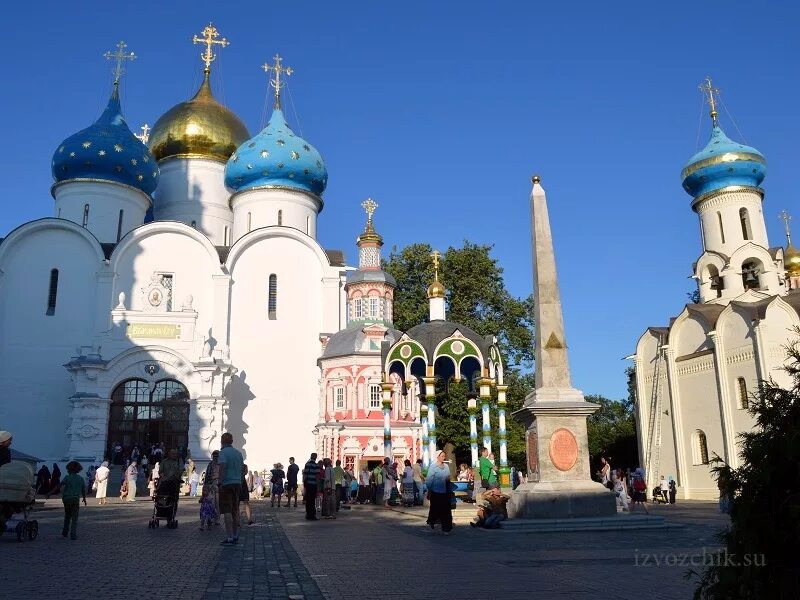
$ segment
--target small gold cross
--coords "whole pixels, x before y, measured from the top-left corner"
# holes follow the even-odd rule
[[[707,76],[704,82],[699,87],[702,92],[703,92],[711,110],[710,115],[712,119],[713,126],[716,127],[718,123],[717,101],[720,93],[718,88],[714,88],[710,76]]]
[[[267,63],[261,66],[266,73],[273,71],[276,77],[270,79],[270,83],[275,90],[275,96],[274,109],[281,109],[280,96],[280,90],[285,86],[285,82],[281,82],[281,75],[282,73],[289,77],[294,72],[292,67],[282,67],[282,58],[277,54],[273,57],[275,62],[273,66]]]
[[[435,278],[438,282],[438,274],[440,261],[441,257],[441,253],[437,250],[434,250],[431,254],[435,271]]]
[[[103,55],[106,59],[115,61],[115,66],[112,72],[114,75],[114,84],[118,84],[123,73],[125,72],[124,67],[124,61],[127,60],[133,61],[136,57],[135,52],[126,53],[127,44],[123,41],[120,41],[117,45],[117,51],[115,52],[108,51]]]
[[[209,72],[211,63],[216,59],[216,54],[213,53],[212,48],[215,43],[224,48],[231,43],[225,38],[218,40],[216,39],[219,35],[218,31],[210,22],[200,34],[204,37],[193,36],[193,44],[205,44],[207,49],[200,55],[202,60],[205,64],[205,72]]]
[[[141,134],[134,134],[136,138],[138,138],[143,144],[147,144],[149,140],[149,132],[151,129],[146,122],[141,128],[142,132]]]
[[[789,223],[792,218],[784,208],[779,215],[779,217],[784,223],[785,234],[787,239],[788,245],[791,245],[790,232],[790,227]]]

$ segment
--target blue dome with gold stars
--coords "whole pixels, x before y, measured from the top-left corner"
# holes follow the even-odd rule
[[[319,152],[301,137],[295,135],[288,125],[281,109],[276,107],[267,125],[261,132],[240,146],[227,162],[225,173],[225,184],[228,188],[239,191],[263,187],[284,187],[303,190],[321,197],[327,183],[327,170]]]
[[[159,170],[155,158],[146,145],[135,136],[128,127],[121,113],[118,84],[115,83],[108,105],[95,123],[64,140],[54,153],[52,161],[52,174],[57,183],[75,180],[101,180],[123,184],[134,187],[149,195],[155,190],[158,182]]]
[[[702,150],[691,157],[682,172],[683,187],[692,197],[697,198],[721,189],[732,186],[758,187],[766,176],[766,162],[764,156],[756,149],[736,142],[728,138],[715,121],[709,142]]]

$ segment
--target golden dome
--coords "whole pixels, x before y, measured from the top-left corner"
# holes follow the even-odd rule
[[[428,287],[427,293],[428,299],[437,298],[445,298],[445,287],[439,282],[438,278]]]
[[[210,83],[210,73],[206,69],[202,84],[194,97],[173,107],[158,119],[150,134],[148,145],[158,162],[171,157],[185,158],[196,157],[226,162],[238,147],[251,137],[246,127],[236,115],[217,101],[212,95]]]
[[[784,253],[784,262],[785,270],[791,275],[800,275],[800,251],[790,243],[789,243]]]

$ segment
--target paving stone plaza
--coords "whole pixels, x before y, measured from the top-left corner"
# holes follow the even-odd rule
[[[200,532],[196,500],[181,498],[178,530],[146,528],[153,505],[144,499],[133,505],[112,504],[81,509],[77,542],[59,536],[63,514],[60,501],[53,498],[36,515],[40,524],[39,539],[20,543],[8,533],[0,537],[0,573],[4,597],[25,598],[53,594],[65,600],[112,597],[241,599],[262,598],[322,599],[479,598],[567,598],[574,600],[604,597],[612,593],[616,598],[689,599],[695,584],[684,577],[692,562],[718,546],[714,536],[725,524],[714,503],[688,502],[671,506],[650,506],[651,513],[667,516],[667,529],[540,533],[472,529],[465,523],[472,514],[470,507],[457,509],[457,526],[449,538],[426,530],[422,511],[412,514],[365,506],[341,511],[335,521],[306,522],[302,508],[270,508],[268,503],[253,503],[256,524],[245,529],[237,546],[220,547],[221,528]]]

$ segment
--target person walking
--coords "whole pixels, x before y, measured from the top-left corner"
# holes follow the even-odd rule
[[[286,488],[287,492],[287,507],[289,506],[293,496],[294,500],[294,507],[297,508],[297,497],[298,483],[297,479],[298,477],[299,467],[295,462],[295,457],[289,457],[289,465],[287,469],[287,483]]]
[[[424,505],[425,488],[422,467],[422,459],[418,459],[412,467],[413,471],[413,478],[415,490],[415,504],[422,506]]]
[[[199,475],[196,469],[192,464],[192,470],[189,476],[190,490],[190,497],[197,497],[197,490],[199,483]]]
[[[127,502],[134,502],[135,500],[137,485],[138,469],[136,461],[132,461],[126,470],[127,492],[127,497],[126,495]]]
[[[317,463],[317,453],[312,453],[309,459],[304,466],[302,475],[304,486],[304,500],[306,511],[306,520],[317,520],[316,511],[317,481],[320,469]]]
[[[271,507],[274,507],[277,498],[278,507],[281,507],[281,501],[284,490],[284,482],[285,475],[282,464],[280,462],[273,464],[273,468],[271,471],[270,487]]]
[[[449,535],[453,527],[452,516],[452,510],[450,500],[450,467],[444,463],[446,455],[443,451],[439,451],[436,456],[436,462],[429,467],[426,482],[430,497],[430,505],[427,523],[431,529],[435,531],[435,523],[440,522],[444,535]]]
[[[608,459],[604,456],[600,457],[601,466],[600,475],[601,479],[601,483],[606,487],[610,489],[613,487],[611,483],[611,465]]]
[[[335,519],[336,506],[335,491],[335,472],[330,458],[325,458],[323,462],[324,467],[322,481],[322,495],[321,513],[324,519]]]
[[[632,496],[632,502],[630,507],[630,511],[633,512],[637,504],[640,504],[644,510],[646,514],[649,514],[646,504],[647,487],[643,470],[640,466],[632,474],[632,485],[633,491]]]
[[[242,453],[233,447],[233,435],[229,432],[225,432],[221,437],[221,447],[218,458],[219,472],[219,503],[220,511],[224,516],[226,537],[220,544],[227,546],[235,545],[238,541],[240,525],[239,506],[240,490],[244,473],[243,468],[244,463]]]
[[[664,504],[669,504],[669,481],[665,479],[663,474],[660,479],[660,483],[659,487],[661,496]]]
[[[413,468],[410,460],[406,459],[404,462],[404,468],[401,481],[402,491],[402,502],[404,506],[409,507],[413,506],[415,497],[414,475]]]
[[[38,494],[47,494],[50,488],[50,470],[44,463],[38,472],[37,477],[37,481],[36,490]]]
[[[206,466],[204,490],[208,489],[208,493],[211,500],[215,516],[213,521],[215,525],[219,525],[219,497],[218,493],[219,489],[219,465],[218,461],[219,455],[219,450],[214,450],[211,455],[211,462]]]
[[[491,490],[494,487],[492,483],[494,466],[489,458],[489,451],[487,447],[482,448],[478,464],[478,468],[480,480],[481,493]]]
[[[674,505],[676,500],[677,489],[675,480],[670,475],[669,480],[669,503]]]
[[[390,459],[386,456],[381,472],[384,483],[383,490],[383,503],[385,508],[389,508],[390,504],[392,488],[396,489],[397,474],[390,463]]]
[[[379,463],[372,471],[372,501],[374,505],[382,504],[381,503],[383,496],[383,463]]]
[[[253,525],[254,521],[253,521],[250,503],[250,492],[247,479],[248,479],[248,467],[244,463],[243,468],[241,487],[239,497],[239,501],[244,510],[248,525]]]
[[[64,506],[64,525],[62,531],[62,536],[65,537],[69,536],[71,540],[77,540],[77,525],[81,497],[85,507],[86,505],[86,485],[83,479],[79,474],[82,469],[82,465],[76,461],[71,461],[67,464],[66,469],[68,474],[65,478],[62,487],[62,502]]]
[[[617,511],[628,512],[629,510],[628,495],[628,491],[625,479],[625,475],[622,469],[616,469],[612,474],[613,491],[614,491],[616,497]]]
[[[358,488],[357,503],[362,504],[368,502],[370,485],[370,472],[365,460],[359,473],[358,482]]]
[[[335,509],[337,513],[340,507],[340,503],[346,500],[342,496],[342,489],[345,483],[345,474],[344,470],[341,466],[341,460],[337,459],[333,471],[335,490],[334,494],[335,496]]]
[[[95,483],[96,497],[99,505],[103,505],[107,504],[107,491],[108,479],[110,474],[110,470],[108,466],[108,461],[104,461],[96,471],[94,485]]]

